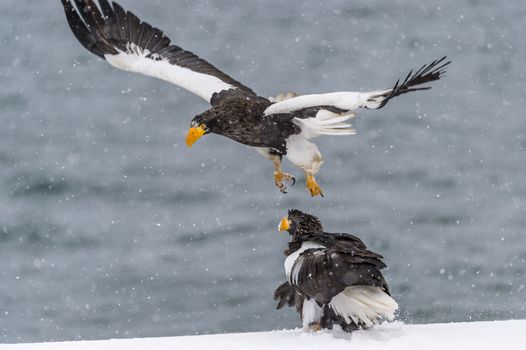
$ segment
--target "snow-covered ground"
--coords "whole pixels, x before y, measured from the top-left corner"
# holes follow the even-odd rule
[[[55,350],[84,349],[124,349],[128,350],[143,349],[168,350],[201,349],[205,350],[218,349],[249,349],[253,350],[266,349],[283,349],[292,350],[327,349],[348,347],[352,345],[353,349],[367,350],[378,349],[400,350],[417,349],[436,350],[475,349],[479,350],[490,349],[523,349],[526,343],[526,320],[524,321],[507,321],[437,324],[421,325],[405,325],[399,322],[384,324],[371,330],[355,332],[351,335],[345,333],[324,331],[313,334],[304,332],[300,330],[289,330],[269,332],[174,337],[75,342],[5,345],[0,345],[0,350],[38,350],[51,349]]]

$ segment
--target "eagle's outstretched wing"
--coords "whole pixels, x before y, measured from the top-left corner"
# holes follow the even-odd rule
[[[222,72],[209,63],[190,52],[172,44],[169,38],[164,35],[162,31],[141,20],[131,12],[127,12],[115,2],[110,3],[106,0],[98,0],[99,6],[92,0],[74,0],[76,8],[70,0],[61,0],[64,8],[69,25],[79,42],[91,52],[104,59],[113,66],[126,71],[139,73],[161,79],[173,83],[186,89],[213,104],[217,101],[217,97],[226,95],[221,91],[241,91],[251,95],[255,95],[253,91]]]
[[[393,88],[389,89],[366,92],[336,92],[332,93],[303,95],[287,99],[270,105],[265,111],[266,116],[277,114],[293,113],[295,118],[301,118],[301,113],[294,113],[294,112],[311,109],[318,110],[338,109],[340,114],[344,114],[357,108],[361,107],[371,109],[378,109],[383,107],[393,97],[413,91],[431,89],[427,87],[418,86],[426,83],[440,79],[445,72],[446,67],[450,64],[450,60],[446,62],[446,56],[427,65],[425,65],[415,72],[411,71],[403,82],[397,81]],[[304,118],[312,118],[308,114]]]

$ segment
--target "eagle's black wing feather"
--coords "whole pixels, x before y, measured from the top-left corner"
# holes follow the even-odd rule
[[[382,287],[388,294],[388,286],[380,270],[386,266],[382,260],[382,256],[367,249],[361,240],[352,235],[346,234],[325,234],[318,237],[333,237],[331,241],[325,240],[328,248],[319,248],[307,250],[300,255],[294,267],[301,261],[301,266],[297,274],[295,285],[301,294],[325,304],[329,303],[332,298],[349,286],[360,285]],[[323,244],[321,238],[317,243]]]
[[[358,237],[354,235],[347,233],[337,233],[323,234],[313,233],[309,234],[307,233],[302,236],[302,241],[309,241],[321,244],[327,247],[330,247],[335,250],[341,252],[359,252],[359,254],[366,255],[370,257],[376,258],[380,261],[383,257],[381,255],[368,250],[364,242]]]
[[[135,59],[145,59],[150,63],[141,62],[140,67],[119,66],[110,62],[119,68],[152,76],[172,82],[193,92],[213,103],[217,103],[221,99],[217,96],[226,96],[225,91],[232,90],[242,91],[249,96],[256,96],[254,92],[249,88],[235,80],[206,61],[176,45],[171,44],[170,39],[160,30],[141,20],[134,14],[126,11],[115,2],[110,3],[105,0],[98,0],[99,7],[93,0],[74,0],[76,6],[69,0],[61,0],[64,8],[69,25],[74,34],[81,44],[90,51],[100,57],[108,60],[108,56],[116,56],[123,53]],[[210,84],[209,88],[201,86],[195,82],[197,76],[202,84]],[[166,62],[175,67],[156,65],[160,62]],[[179,68],[184,68],[196,74],[189,74]],[[203,75],[213,78],[207,80]]]
[[[276,308],[278,310],[282,308],[286,305],[290,307],[296,307],[297,311],[301,314],[301,312],[303,305],[304,297],[300,294],[298,292],[297,288],[289,283],[285,282],[276,289],[274,293],[274,300],[278,300],[278,304]]]
[[[436,60],[429,64],[423,65],[420,69],[415,72],[411,71],[409,73],[403,82],[397,81],[394,87],[387,93],[374,96],[370,98],[370,102],[379,97],[383,97],[383,99],[379,106],[373,109],[379,109],[385,106],[390,99],[397,96],[413,91],[424,90],[430,89],[432,87],[416,87],[416,86],[440,79],[444,75],[446,68],[452,61],[443,62],[448,58],[444,56],[440,59]]]

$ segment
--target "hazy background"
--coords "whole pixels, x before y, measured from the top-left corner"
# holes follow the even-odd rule
[[[379,111],[360,111],[354,123],[359,135],[343,138],[321,138],[317,142],[326,160],[318,179],[327,198],[310,199],[304,187],[302,174],[286,162],[285,169],[297,175],[298,185],[286,196],[274,188],[271,163],[249,148],[217,136],[204,137],[189,151],[183,141],[191,117],[209,107],[200,98],[164,82],[115,70],[84,49],[71,34],[59,1],[3,0],[0,15],[0,342],[157,336],[295,328],[301,324],[293,310],[275,312],[271,293],[284,278],[282,253],[289,237],[276,231],[277,222],[291,206],[318,215],[329,231],[353,232],[386,258],[385,275],[401,308],[400,320],[412,323],[526,318],[526,209],[526,123],[524,93],[526,84],[525,1],[342,1],[155,1],[121,0],[122,5],[165,31],[173,42],[204,57],[265,97],[290,90],[300,93],[386,88],[409,71],[446,54],[454,61],[445,77],[430,91],[401,96]]]

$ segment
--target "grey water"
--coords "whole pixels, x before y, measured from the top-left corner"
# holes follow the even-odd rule
[[[290,207],[318,215],[328,231],[351,232],[361,237],[371,249],[385,255],[385,275],[401,308],[399,319],[407,323],[419,323],[526,318],[526,126],[525,103],[526,73],[526,2],[454,1],[280,1],[188,0],[166,1],[120,0],[121,5],[165,31],[174,43],[196,53],[266,97],[285,92],[309,93],[386,88],[413,69],[447,54],[453,62],[444,79],[432,84],[432,90],[400,96],[378,111],[361,110],[353,123],[359,134],[351,137],[327,137],[316,140],[326,161],[318,177],[326,198],[309,198],[300,172],[285,161],[285,170],[296,174],[299,183],[285,196],[274,188],[271,163],[249,148],[218,136],[206,136],[188,150],[183,140],[191,118],[208,107],[205,102],[182,89],[154,79],[117,71],[82,48],[69,30],[59,1],[3,1],[0,7],[0,343],[179,335],[268,330],[298,327],[300,322],[294,310],[274,311],[273,289],[284,280],[283,254],[289,236],[276,232],[277,223]]]

